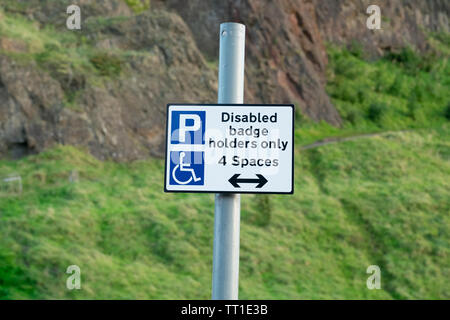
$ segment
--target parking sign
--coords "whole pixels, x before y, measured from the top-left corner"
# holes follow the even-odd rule
[[[165,192],[257,193],[293,193],[293,131],[294,109],[293,105],[220,105],[216,104],[206,105],[170,104],[167,109],[167,125],[165,187]]]

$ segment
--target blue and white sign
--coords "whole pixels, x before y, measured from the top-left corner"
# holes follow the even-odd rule
[[[294,109],[293,105],[206,105],[170,104],[167,110],[167,142],[165,177],[165,192],[254,193],[293,193],[293,131]]]
[[[202,152],[171,151],[170,156],[170,174],[169,181],[170,185],[204,185],[204,153]]]
[[[172,111],[171,138],[171,144],[188,144],[186,145],[204,144],[205,124],[205,111]]]

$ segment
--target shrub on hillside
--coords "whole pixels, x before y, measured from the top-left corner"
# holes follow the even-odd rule
[[[119,57],[106,53],[100,53],[93,56],[90,60],[92,64],[102,76],[116,76],[120,74],[122,70],[123,61]]]
[[[401,75],[397,75],[391,85],[388,87],[387,92],[389,94],[393,96],[397,96],[399,97],[403,96],[403,79]]]
[[[347,53],[347,57],[345,54],[341,56],[335,57],[333,62],[335,74],[341,76],[351,79],[355,78],[361,74],[361,70],[359,65],[358,64],[359,60],[354,57],[353,57]]]
[[[405,47],[398,52],[389,52],[383,57],[387,60],[397,63],[403,67],[407,73],[411,74],[415,74],[420,71],[427,72],[431,71],[436,60],[435,54],[431,53],[420,55],[413,50],[413,49],[409,47]]]
[[[383,115],[386,111],[387,110],[387,106],[383,103],[378,102],[376,103],[372,103],[369,107],[367,111],[367,118],[372,121],[375,122],[379,122]]]

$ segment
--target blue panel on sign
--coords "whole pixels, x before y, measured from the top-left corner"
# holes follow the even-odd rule
[[[170,185],[204,185],[204,152],[194,152],[177,151],[173,152],[170,152]]]
[[[205,125],[206,111],[172,111],[171,116],[171,144],[181,144],[196,145],[205,143]]]

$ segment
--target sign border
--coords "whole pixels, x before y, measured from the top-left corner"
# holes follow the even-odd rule
[[[228,194],[294,194],[294,164],[295,142],[294,144],[295,136],[295,108],[294,104],[226,104],[208,104],[182,103],[168,103],[166,106],[166,134],[165,138],[164,177],[164,193],[205,193]],[[214,191],[216,190],[209,191],[205,191],[191,190],[187,191],[181,190],[169,190],[166,188],[167,178],[168,146],[169,130],[168,126],[169,114],[169,110],[170,106],[195,106],[204,107],[209,106],[218,107],[235,106],[266,107],[277,107],[275,106],[291,107],[293,112],[292,123],[292,165],[291,192],[272,192],[264,191],[260,192],[248,191],[237,192],[231,191]]]

